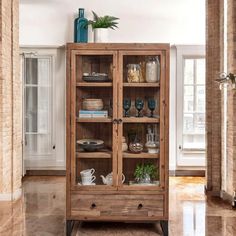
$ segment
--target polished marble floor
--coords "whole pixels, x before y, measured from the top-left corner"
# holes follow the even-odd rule
[[[65,225],[65,177],[28,177],[24,180],[23,187],[24,196],[15,203],[0,202],[0,236],[60,236],[64,235]],[[194,177],[170,177],[170,213],[169,230],[171,236],[236,236],[236,211],[232,210],[230,206],[218,199],[206,199],[204,192],[204,178]],[[157,236],[160,230],[158,224],[135,224],[113,223],[84,223],[82,226],[76,225],[73,232],[73,236],[153,236]]]

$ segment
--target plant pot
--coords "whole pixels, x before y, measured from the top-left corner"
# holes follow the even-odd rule
[[[108,36],[109,32],[107,31],[110,31],[106,28],[98,28],[94,29],[94,42],[97,43],[104,43],[108,42],[109,34]]]
[[[151,179],[149,174],[144,174],[146,175],[142,178],[140,178],[138,182],[141,184],[146,184],[149,183],[147,184],[151,183]]]

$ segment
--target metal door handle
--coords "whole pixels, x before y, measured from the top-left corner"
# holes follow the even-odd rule
[[[143,206],[144,205],[140,203],[138,206],[138,209],[141,209]]]
[[[179,150],[183,149],[182,148],[181,144],[180,146],[179,144]]]

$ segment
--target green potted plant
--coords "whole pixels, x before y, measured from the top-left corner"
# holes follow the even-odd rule
[[[154,164],[150,163],[147,163],[143,164],[137,164],[134,174],[135,180],[139,183],[145,184],[146,183],[151,183],[151,180],[154,180],[158,175],[157,168]]]
[[[116,30],[114,29],[119,27],[117,25],[118,23],[117,21],[119,18],[112,16],[107,15],[103,16],[99,16],[93,11],[92,11],[94,19],[89,21],[88,20],[88,25],[91,25],[94,32],[94,42],[108,42],[108,29],[111,29]]]

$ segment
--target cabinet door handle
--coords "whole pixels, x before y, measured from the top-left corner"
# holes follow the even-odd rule
[[[96,204],[94,203],[91,204],[91,209],[92,209],[96,208]]]
[[[118,122],[118,124],[121,124],[122,123],[122,119],[119,119]]]
[[[113,124],[117,124],[118,122],[117,118],[116,120],[115,118],[113,121]]]
[[[138,206],[138,209],[141,209],[143,206],[144,205],[140,203]]]

